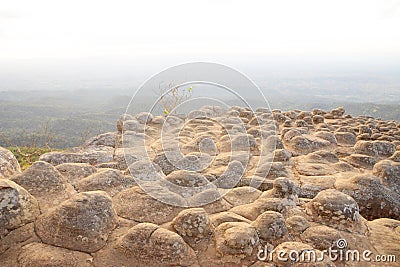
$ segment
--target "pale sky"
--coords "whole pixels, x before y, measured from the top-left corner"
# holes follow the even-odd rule
[[[28,59],[51,60],[93,57],[125,57],[145,60],[147,56],[157,57],[176,56],[200,59],[220,55],[243,57],[250,55],[292,55],[296,56],[309,55],[317,57],[321,55],[338,56],[347,56],[400,58],[400,1],[388,0],[345,0],[323,1],[319,0],[239,1],[226,0],[194,1],[184,0],[144,1],[41,0],[12,1],[0,0],[0,60]]]

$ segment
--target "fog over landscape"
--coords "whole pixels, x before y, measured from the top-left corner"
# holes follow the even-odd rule
[[[226,65],[244,73],[258,85],[266,97],[271,107],[286,110],[291,109],[330,108],[343,105],[351,115],[368,115],[396,120],[400,120],[400,35],[398,29],[400,22],[400,1],[339,1],[322,3],[318,1],[257,1],[248,6],[238,1],[207,1],[200,3],[189,3],[181,1],[134,3],[127,1],[118,1],[112,4],[106,1],[60,2],[41,0],[34,3],[27,1],[15,1],[3,4],[0,8],[0,133],[0,145],[21,144],[21,132],[28,133],[40,132],[44,122],[49,122],[59,137],[60,147],[75,145],[82,141],[80,136],[113,129],[115,120],[126,108],[127,103],[140,85],[153,75],[169,67],[186,62],[207,61]],[[148,100],[143,99],[136,111],[146,110]],[[249,101],[256,101],[251,94],[245,93]],[[234,88],[240,91],[246,88]]]

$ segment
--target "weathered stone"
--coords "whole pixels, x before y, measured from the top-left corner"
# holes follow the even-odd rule
[[[68,182],[72,184],[96,172],[97,171],[96,167],[86,163],[65,163],[56,166],[56,169],[66,178]]]
[[[6,178],[10,177],[15,174],[21,172],[20,166],[17,160],[12,152],[2,147],[0,147],[0,178]]]
[[[314,220],[325,225],[327,225],[337,229],[344,230],[349,230],[354,228],[354,223],[358,226],[362,219],[359,213],[359,207],[355,200],[350,196],[338,191],[334,189],[328,189],[318,193],[316,197],[311,200],[310,202],[305,204],[306,212],[314,218]]]
[[[393,192],[388,188],[382,185],[382,183],[380,179],[370,174],[360,174],[347,179],[338,179],[335,184],[335,188],[353,197],[359,205],[361,214],[369,220],[384,217],[399,219],[400,217],[400,197],[398,193]]]
[[[111,132],[107,133],[104,133],[94,137],[88,140],[85,145],[88,146],[103,146],[116,147],[117,139],[117,133]]]
[[[189,244],[198,243],[204,239],[209,238],[212,233],[212,226],[210,222],[210,219],[206,211],[202,208],[190,208],[192,209],[187,209],[180,212],[172,221],[172,225],[176,232],[186,240]]]
[[[257,218],[252,224],[256,229],[258,233],[260,238],[267,242],[271,242],[283,237],[283,236],[287,234],[287,230],[284,217],[280,213],[272,211],[266,211],[257,217]]]
[[[42,211],[45,211],[76,194],[76,191],[58,171],[55,167],[48,163],[41,161],[37,161],[21,174],[12,177],[12,180],[26,189],[31,194],[36,197],[39,202],[40,207]]]
[[[344,146],[353,146],[357,141],[356,135],[350,132],[335,132],[335,137],[337,141],[338,144]]]
[[[387,141],[357,141],[357,142],[354,146],[355,151],[356,153],[368,155],[374,157],[388,157],[392,156],[396,149],[395,145]]]
[[[285,223],[288,230],[292,235],[299,235],[312,225],[303,217],[299,215],[295,215],[286,219]]]
[[[190,266],[197,262],[194,251],[185,243],[182,237],[175,233],[166,229],[161,228],[156,225],[149,223],[140,223],[132,228],[118,240],[116,245],[117,261],[120,258],[124,258],[128,260],[127,262],[135,262],[139,266],[148,265],[153,266],[157,265],[172,266]]]
[[[379,162],[374,166],[373,170],[373,174],[380,178],[383,185],[389,188],[398,194],[400,194],[400,163],[388,160],[384,160]]]
[[[317,249],[323,250],[328,249],[328,248],[337,249],[337,242],[338,240],[343,238],[339,231],[330,227],[322,225],[320,226],[313,226],[308,228],[301,234],[301,238],[303,242],[310,244],[312,246]]]
[[[87,252],[95,252],[105,245],[109,235],[116,225],[117,218],[110,198],[105,192],[99,191],[81,193],[62,203],[53,209],[39,216],[35,223],[35,229],[37,234],[44,243],[69,249]]]
[[[122,191],[113,197],[113,201],[115,209],[119,216],[128,219],[140,222],[149,222],[159,224],[165,223],[172,220],[183,208],[169,205],[155,199],[138,187],[133,187]],[[169,191],[166,192],[168,198],[174,198],[177,204],[179,204],[183,207],[188,205],[185,200],[177,195]],[[159,194],[163,194],[161,190]],[[165,197],[165,195],[161,195],[161,197]]]
[[[12,230],[22,226],[26,224],[35,220],[40,213],[38,203],[36,199],[23,188],[12,181],[0,179],[0,240]]]
[[[75,183],[75,187],[78,192],[101,190],[106,192],[112,197],[118,193],[123,190],[137,185],[135,181],[132,177],[123,175],[120,171],[112,169],[101,169],[97,172]]]
[[[258,234],[254,226],[244,222],[227,222],[219,225],[215,230],[216,249],[220,256],[225,258],[228,262],[237,262],[255,252],[257,246],[259,242]]]
[[[349,156],[348,156],[342,159],[346,162],[357,168],[359,168],[372,169],[376,162],[375,158],[372,157],[367,155],[359,154],[353,154]]]

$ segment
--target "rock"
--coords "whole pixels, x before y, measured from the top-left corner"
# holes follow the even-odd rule
[[[0,252],[1,266],[18,266],[18,257],[21,251],[21,248],[26,245],[33,242],[40,242],[40,239],[36,235],[34,229],[34,224],[35,223],[31,222],[15,229],[9,232],[6,236],[2,237],[0,235]]]
[[[299,215],[295,215],[286,219],[285,223],[289,233],[290,233],[293,235],[299,235],[312,225],[303,217]]]
[[[319,131],[315,133],[314,132],[314,136],[330,142],[332,144],[337,145],[338,142],[334,134],[330,132],[323,131]]]
[[[237,262],[246,257],[254,253],[259,242],[258,234],[254,226],[244,222],[227,222],[219,225],[215,230],[216,249],[219,255],[224,258],[226,262]]]
[[[313,124],[317,124],[324,123],[324,117],[320,115],[314,115],[313,117],[312,115],[312,120]]]
[[[181,154],[177,151],[167,151],[157,155],[154,159],[154,163],[158,165],[162,170],[165,175],[168,175],[174,171],[178,170],[178,168],[176,165],[180,158],[182,158]]]
[[[117,139],[117,133],[111,132],[107,133],[104,133],[94,137],[90,139],[86,142],[86,146],[107,146],[115,148],[116,147]]]
[[[392,156],[396,149],[395,145],[387,141],[357,141],[357,142],[354,146],[355,152],[359,154],[363,154],[368,155],[374,157],[388,157]]]
[[[134,119],[130,119],[132,120],[125,120],[122,126],[122,131],[123,135],[127,134],[131,131],[137,133],[144,133],[145,129],[145,125],[141,124],[138,120]],[[124,147],[127,147],[125,144]]]
[[[142,124],[146,124],[151,123],[154,117],[151,113],[145,112],[141,112],[137,114],[136,113],[135,118],[138,122]]]
[[[389,159],[396,162],[400,162],[400,151],[395,151],[394,153]]]
[[[295,169],[300,175],[311,176],[322,176],[331,175],[337,172],[334,167],[330,164],[322,163],[309,163],[296,161]]]
[[[356,201],[350,196],[338,191],[334,189],[329,189],[319,192],[316,197],[309,202],[305,204],[305,207],[307,214],[311,215],[314,220],[322,224],[341,230],[347,230],[351,231],[355,228],[354,225],[360,226],[362,219],[359,213],[359,207]]]
[[[77,193],[74,189],[58,171],[55,167],[48,163],[41,161],[37,161],[21,174],[12,177],[12,180],[26,189],[31,194],[36,197],[39,202],[40,207],[42,211],[45,211],[67,199]]]
[[[106,192],[112,197],[118,193],[123,190],[137,185],[135,181],[132,177],[128,176],[124,176],[120,171],[112,169],[100,169],[100,171],[89,176],[81,180],[75,184],[75,188],[76,188],[78,192],[101,190]]]
[[[48,266],[71,267],[88,267],[92,266],[92,257],[88,254],[77,251],[68,250],[64,248],[56,247],[40,243],[30,243],[22,248],[20,254],[18,258],[19,266],[24,267],[37,267]]]
[[[142,181],[146,182],[147,181],[156,181],[160,179],[164,176],[159,166],[150,161],[149,159],[143,158],[129,165],[129,171],[133,178],[139,183]]]
[[[400,194],[400,163],[388,160],[384,160],[379,162],[374,166],[373,170],[373,174],[380,178],[383,185],[389,188],[398,194]]]
[[[287,234],[287,230],[284,217],[280,213],[272,211],[266,211],[257,217],[257,218],[252,224],[256,229],[261,239],[270,243],[277,240],[281,238]]]
[[[38,203],[36,199],[23,188],[12,181],[0,179],[0,240],[12,230],[22,226],[35,220],[40,213]]]
[[[120,134],[122,131],[123,125],[126,120],[132,120],[133,118],[133,116],[128,114],[122,114],[119,118],[117,122],[117,129]]]
[[[245,172],[245,169],[240,161],[234,160],[232,160],[228,165],[224,173],[218,177],[216,181],[214,183],[217,187],[222,188],[229,189],[235,187],[243,176]]]
[[[356,175],[347,179],[338,179],[335,184],[335,188],[353,197],[359,205],[361,214],[369,220],[384,217],[399,219],[400,217],[400,197],[397,193],[393,192],[388,188],[382,185],[380,179],[370,174],[359,174],[361,175]]]
[[[97,171],[96,167],[86,163],[66,163],[58,165],[57,164],[56,168],[60,173],[62,176],[66,178],[68,182],[72,184],[96,172]]]
[[[21,172],[20,166],[17,160],[12,152],[2,147],[0,147],[0,178],[8,178],[17,173]]]
[[[139,266],[149,265],[150,266],[191,266],[197,262],[195,253],[184,241],[182,237],[175,233],[166,229],[161,228],[156,225],[149,223],[140,223],[132,228],[117,241],[115,252],[118,261],[119,260],[125,258],[127,263],[132,263],[133,262]],[[105,264],[103,262],[99,260],[99,264]],[[101,265],[104,266],[111,266],[109,265]]]
[[[39,160],[44,161],[56,166],[57,165],[65,163],[88,163],[92,165],[95,165],[108,162],[113,161],[114,148],[106,146],[100,146],[92,147],[92,146],[77,151],[71,152],[52,152],[46,153],[40,156]]]
[[[322,225],[320,226],[313,226],[306,229],[301,235],[301,237],[302,241],[312,246],[317,249],[322,250],[329,249],[327,248],[337,249],[337,242],[338,240],[343,238],[339,231],[330,227]]]
[[[323,148],[328,147],[331,143],[328,141],[314,136],[308,135],[303,135],[301,136],[297,136],[291,139],[289,145],[298,153],[304,154],[319,150]]]
[[[126,170],[128,167],[128,165],[132,164],[138,161],[143,159],[143,155],[142,157],[139,150],[139,154],[136,148],[118,148],[114,150],[113,160],[117,169],[122,170]],[[98,167],[100,168],[99,164]]]
[[[374,166],[376,162],[375,158],[367,155],[359,154],[353,154],[351,155],[346,157],[342,160],[348,163],[357,168],[372,169]]]
[[[297,196],[299,192],[299,186],[295,183],[289,179],[285,177],[280,177],[282,178],[278,178],[273,181],[273,189],[271,193],[272,196],[276,198],[284,198],[292,201],[297,202]]]
[[[244,187],[238,187],[234,188],[224,195],[224,199],[230,203],[234,206],[240,206],[238,205],[248,204],[253,202],[261,195],[261,191],[258,190],[252,187],[246,186],[242,186]]]
[[[223,223],[228,222],[243,222],[251,224],[251,221],[235,213],[231,212],[219,212],[221,213],[211,214],[210,216],[210,220],[213,226],[216,227]]]
[[[250,220],[254,221],[261,214],[266,211],[271,211],[282,212],[285,210],[293,208],[296,204],[292,200],[276,198],[272,198],[270,195],[270,192],[266,192],[265,198],[263,193],[255,202],[248,204],[237,206],[231,209],[230,211],[238,214]]]
[[[292,156],[291,152],[287,150],[283,149],[276,149],[274,152],[274,161],[277,162],[289,162]]]
[[[281,162],[269,162],[266,159],[266,163],[262,164],[260,161],[261,166],[256,166],[258,167],[255,172],[255,175],[260,177],[264,177],[270,179],[275,179],[279,177],[284,177],[288,176],[288,172],[286,169],[285,165]]]
[[[92,253],[100,249],[106,244],[108,236],[115,227],[117,219],[111,199],[105,192],[98,191],[81,193],[62,203],[53,209],[39,216],[35,223],[35,231],[44,243],[73,250],[75,250]]]
[[[216,189],[216,186],[208,181],[202,174],[196,172],[192,172],[184,170],[180,170],[170,173],[165,179],[161,181],[161,186],[180,196],[184,198],[188,198],[205,191],[209,189]]]
[[[342,107],[338,107],[340,108],[336,108],[330,111],[330,112],[333,116],[335,118],[339,118],[343,116],[345,112],[345,109]]]
[[[334,266],[329,260],[313,262],[288,258],[312,249],[319,256],[330,247],[337,249],[337,239],[345,239],[348,243],[347,250],[372,251],[372,255],[395,255],[399,254],[400,212],[399,176],[400,123],[362,116],[354,117],[345,114],[342,107],[328,112],[318,109],[309,112],[297,110],[287,111],[232,107],[227,110],[207,105],[186,115],[154,116],[146,112],[133,115],[122,115],[117,123],[118,132],[101,134],[88,140],[83,146],[45,154],[24,173],[0,174],[0,227],[0,266],[94,266],[98,267],[127,266]],[[358,266],[357,262],[335,260],[335,266]],[[276,255],[281,248],[291,252],[283,255],[288,260],[279,260]],[[268,260],[257,259],[266,247],[268,252]],[[362,266],[374,266],[374,262],[361,262]]]
[[[384,255],[396,255],[396,259],[400,252],[400,221],[386,218],[382,218],[367,222],[370,229],[370,241],[379,254]],[[394,262],[392,262],[388,264],[394,266]]]
[[[338,144],[344,146],[353,146],[357,141],[356,135],[350,132],[335,132],[335,137],[337,141]]]
[[[212,226],[210,222],[210,219],[206,211],[202,208],[192,208],[181,211],[172,221],[172,226],[178,234],[184,238],[189,244],[195,244],[201,241],[206,238],[209,238],[212,233]]]
[[[300,197],[312,199],[313,198],[320,192],[326,189],[328,189],[333,188],[336,180],[337,179],[333,176],[301,176],[303,175],[299,176],[299,181],[301,185],[298,195]]]
[[[122,191],[112,198],[117,214],[124,218],[140,222],[149,222],[157,224],[165,223],[172,220],[183,208],[169,205],[155,199],[138,187],[133,187]],[[187,205],[185,200],[176,195],[171,192],[167,192],[167,196],[171,198],[176,197],[176,201],[183,207]]]

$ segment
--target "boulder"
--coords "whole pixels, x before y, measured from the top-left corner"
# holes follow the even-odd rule
[[[0,178],[8,178],[15,174],[20,173],[21,171],[20,166],[17,160],[12,152],[2,147],[0,147]]]
[[[192,208],[181,211],[172,221],[172,226],[176,232],[186,240],[190,244],[195,244],[205,239],[208,239],[211,235],[213,230],[211,222],[209,217],[206,211],[202,208]]]
[[[360,212],[366,219],[370,220],[383,217],[398,219],[400,219],[400,195],[384,186],[379,178],[371,174],[359,174],[346,179],[337,179],[335,183],[335,188],[340,191],[352,196],[357,202],[360,208]]]
[[[215,229],[215,233],[216,249],[218,254],[227,262],[238,262],[242,259],[247,257],[255,253],[259,242],[259,238],[255,227],[247,223],[243,222],[226,222],[221,224]]]
[[[373,174],[381,179],[382,184],[398,194],[400,194],[400,162],[396,162],[388,160],[384,160],[379,162],[374,166],[373,170]]]
[[[306,229],[301,235],[302,241],[312,246],[317,249],[322,250],[329,249],[327,248],[337,249],[337,241],[343,238],[339,231],[330,227],[323,225],[313,226]]]
[[[299,215],[294,215],[292,216],[287,218],[285,222],[287,228],[289,233],[290,233],[293,235],[299,235],[311,226],[307,219]]]
[[[393,154],[396,150],[396,146],[393,144],[387,141],[363,141],[359,140],[354,146],[354,149],[356,153],[363,154],[374,157],[389,157],[393,155]]]
[[[23,188],[10,180],[0,179],[0,240],[12,230],[22,226],[35,220],[40,213],[38,203],[36,199]]]
[[[356,201],[352,197],[334,189],[328,189],[320,192],[309,202],[305,204],[305,211],[317,222],[335,228],[335,229],[352,231],[356,229],[360,231],[365,231],[365,229],[361,229],[362,219],[361,215],[359,213],[359,207]]]
[[[39,216],[35,223],[35,230],[37,234],[44,243],[73,250],[92,253],[100,249],[105,245],[109,235],[116,225],[117,219],[115,211],[110,197],[104,191],[94,191],[81,193],[62,203],[58,206]]]
[[[126,176],[122,174],[119,170],[109,169],[100,169],[98,172],[80,180],[74,185],[78,192],[92,191],[101,190],[106,192],[112,197],[121,191],[126,189],[137,185],[134,179],[130,176]]]
[[[117,213],[121,217],[139,222],[149,222],[157,224],[160,224],[168,222],[178,215],[182,208],[175,206],[169,205],[155,199],[140,188],[136,186],[122,191],[113,197],[113,202]],[[181,204],[181,207],[187,206],[186,200],[169,191],[164,194],[160,197],[167,197],[176,199],[177,204]],[[160,189],[160,194],[163,194]]]
[[[192,248],[187,245],[181,236],[169,230],[161,228],[156,225],[149,223],[140,223],[132,228],[117,241],[116,247],[117,253],[116,254],[118,261],[120,257],[128,259],[128,262],[134,262],[139,266],[149,265],[152,266],[160,265],[167,266],[188,266],[196,263],[196,256]]]
[[[12,180],[26,189],[31,194],[36,197],[39,202],[40,207],[42,211],[45,211],[76,194],[75,190],[59,172],[56,168],[47,162],[37,161],[21,174],[12,177]]]
[[[282,237],[288,233],[286,225],[285,220],[281,213],[276,212],[272,211],[266,211],[257,217],[257,218],[252,224],[256,229],[261,239],[270,243],[282,238]]]
[[[73,184],[78,181],[96,172],[97,168],[87,163],[66,163],[58,165],[57,164],[56,168],[60,173],[60,174],[66,178],[69,183]]]
[[[117,143],[117,133],[113,132],[107,132],[109,133],[104,133],[97,136],[93,137],[87,141],[85,145],[88,146],[107,146],[115,148]]]

